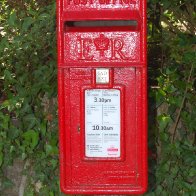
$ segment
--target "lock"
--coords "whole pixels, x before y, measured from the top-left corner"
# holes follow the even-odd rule
[[[58,42],[58,102],[60,169],[60,184],[62,192],[69,194],[141,194],[145,192],[147,188],[147,73],[146,50],[146,0],[57,0]]]

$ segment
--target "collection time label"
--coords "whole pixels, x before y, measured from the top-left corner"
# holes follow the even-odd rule
[[[88,157],[120,157],[120,90],[114,89],[90,89],[85,91],[85,155]]]

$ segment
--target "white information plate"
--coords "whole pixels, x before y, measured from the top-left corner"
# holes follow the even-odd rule
[[[120,99],[120,90],[114,89],[90,89],[85,91],[85,153],[86,157],[113,157],[115,158],[120,157]]]

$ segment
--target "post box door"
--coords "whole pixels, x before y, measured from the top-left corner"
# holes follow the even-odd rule
[[[83,189],[87,192],[92,193],[92,190],[118,190],[118,192],[124,193],[129,192],[131,186],[133,188],[132,192],[141,189],[141,188],[145,182],[141,180],[144,174],[142,170],[142,166],[140,162],[144,152],[141,151],[142,137],[140,132],[141,128],[141,121],[142,109],[140,104],[142,100],[142,87],[141,83],[142,73],[142,69],[136,69],[132,67],[127,68],[111,68],[113,77],[113,86],[107,87],[100,85],[93,86],[92,82],[94,69],[88,68],[84,69],[78,68],[65,69],[63,78],[65,79],[64,86],[64,96],[66,100],[65,117],[64,117],[68,123],[65,128],[65,132],[60,136],[63,136],[63,148],[66,154],[65,175],[63,175],[63,186],[68,190],[73,188],[76,192]],[[106,155],[101,156],[97,156],[97,150],[96,148],[94,154],[89,157],[86,153],[86,143],[85,136],[87,131],[85,121],[86,114],[85,111],[86,106],[85,103],[85,92],[91,90],[98,90],[102,91],[103,89],[120,91],[120,97],[119,106],[117,100],[117,105],[120,109],[119,114],[120,122],[119,139],[116,143],[120,142],[119,146],[120,154],[115,154],[114,156]],[[102,138],[100,142],[95,140],[93,144],[103,147],[103,143],[115,139],[110,137],[106,139]],[[94,130],[97,134],[102,133],[98,130]],[[111,133],[111,132],[107,127],[105,131]]]

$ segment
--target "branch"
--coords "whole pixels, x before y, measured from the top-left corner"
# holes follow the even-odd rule
[[[175,122],[174,127],[172,131],[173,132],[172,143],[174,142],[176,134],[177,127],[179,122],[182,110],[186,99],[186,95],[188,91],[188,85],[186,85],[186,88],[184,94],[183,99],[181,103],[180,108],[178,112],[178,114]],[[186,84],[189,84],[190,82],[193,69],[193,64],[192,64],[190,72],[188,78],[186,82]]]

